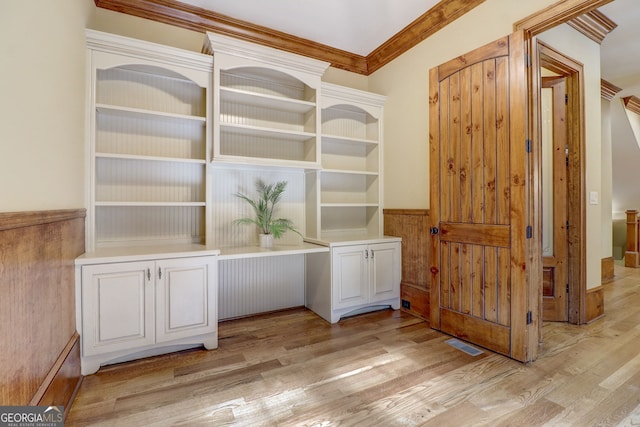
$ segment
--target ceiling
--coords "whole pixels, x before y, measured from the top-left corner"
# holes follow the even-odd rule
[[[437,4],[440,0],[322,0],[318,1],[300,0],[238,0],[234,1],[216,0],[181,0],[181,2],[206,9],[244,21],[259,25],[359,55],[366,56],[409,24]]]
[[[322,57],[336,67],[368,75],[440,28],[484,1],[478,0],[217,0],[94,0],[97,5],[199,31],[209,29],[258,43],[275,46],[294,52],[305,52],[312,57]],[[640,95],[640,0],[615,0],[598,9],[618,26],[606,36],[601,46],[602,78],[624,90],[617,96]]]
[[[319,1],[285,0],[241,0],[237,1],[213,0],[180,0],[184,3],[309,40],[362,56],[366,56],[437,4],[439,0],[323,0]],[[618,25],[604,40],[601,47],[602,65],[602,78],[624,89],[622,96],[636,92],[640,95],[640,69],[640,0],[616,0],[598,9]]]

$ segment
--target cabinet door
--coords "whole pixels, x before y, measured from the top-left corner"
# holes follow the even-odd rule
[[[127,262],[110,264],[94,265],[82,267],[82,337],[84,356],[98,354],[150,345],[155,342],[154,329],[154,289],[151,274],[154,262]]]
[[[332,271],[333,309],[339,309],[364,304],[369,301],[369,289],[367,281],[367,274],[365,254],[366,245],[338,247],[333,249],[332,260]]]
[[[370,283],[372,291],[371,302],[376,302],[400,296],[400,285],[401,277],[400,254],[401,248],[399,243],[382,243],[369,246],[369,267]]]
[[[156,306],[157,342],[163,342],[203,334],[214,333],[217,329],[217,261],[215,257],[195,257],[189,258],[161,260],[156,262],[156,269],[155,273],[157,277]]]

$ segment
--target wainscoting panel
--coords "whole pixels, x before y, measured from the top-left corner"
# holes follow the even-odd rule
[[[4,405],[18,405],[37,404],[42,401],[48,404],[62,405],[68,409],[81,378],[75,321],[74,259],[84,252],[85,209],[26,212],[0,213],[0,289],[3,303],[0,312],[0,335],[4,344],[0,347],[0,402]]]
[[[428,269],[429,259],[428,249],[429,245],[429,221],[428,210],[408,209],[384,209],[384,235],[402,237],[402,269],[401,298],[405,306],[403,310],[426,320],[429,320],[429,285],[428,281],[429,273]]]
[[[304,306],[305,302],[304,296],[305,288],[304,254],[287,256],[235,259],[224,260],[219,262],[219,319],[224,320],[283,309]]]

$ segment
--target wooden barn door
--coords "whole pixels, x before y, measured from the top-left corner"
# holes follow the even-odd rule
[[[528,256],[533,230],[528,226],[531,192],[528,176],[530,146],[527,142],[527,84],[524,35],[519,31],[430,70],[430,156],[431,278],[430,295],[431,327],[521,361],[531,361],[537,354],[531,343],[537,342],[537,301],[533,303],[529,287]]]

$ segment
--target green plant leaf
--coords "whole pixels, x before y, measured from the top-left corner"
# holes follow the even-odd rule
[[[273,214],[277,205],[282,198],[287,186],[287,181],[281,181],[271,184],[266,184],[262,179],[256,180],[256,190],[258,197],[253,199],[246,195],[238,192],[233,195],[247,202],[253,210],[255,218],[241,218],[234,221],[237,224],[255,224],[263,234],[273,234],[274,238],[279,238],[287,231],[292,231],[301,235],[291,220],[282,218],[273,219]]]

